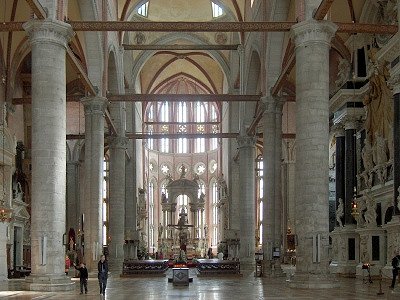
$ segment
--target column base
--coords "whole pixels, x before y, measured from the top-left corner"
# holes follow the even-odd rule
[[[335,279],[333,275],[323,274],[313,274],[295,273],[293,279],[289,283],[289,287],[292,288],[315,289],[324,289],[335,288],[339,287],[339,282]]]
[[[28,290],[35,291],[57,292],[62,291],[70,291],[75,289],[75,283],[68,277],[61,275],[56,276],[48,275],[31,275],[27,277],[23,283],[23,287]]]
[[[250,260],[244,259],[246,260],[240,260],[240,272],[243,276],[247,276],[251,274],[254,274],[256,269],[256,265],[254,260]]]
[[[110,262],[109,263],[109,271],[110,275],[115,276],[120,276],[122,274],[123,266],[123,260],[114,260]]]

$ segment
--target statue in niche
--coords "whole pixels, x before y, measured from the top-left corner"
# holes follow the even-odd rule
[[[344,206],[343,199],[341,198],[339,198],[339,204],[336,211],[336,219],[339,225],[339,227],[343,227],[343,224],[341,219],[344,215]]]
[[[365,143],[363,149],[362,147],[362,152],[361,154],[364,167],[364,170],[367,171],[372,170],[374,166],[373,161],[373,150],[369,139],[368,136],[365,140]]]
[[[186,175],[187,171],[186,167],[185,167],[183,163],[180,168],[181,172],[180,179],[184,179]]]
[[[161,198],[161,202],[163,203],[167,203],[167,198],[165,193],[163,192],[162,191]]]
[[[162,239],[163,232],[164,230],[164,226],[160,223],[158,227],[158,239]]]
[[[200,194],[199,201],[200,203],[204,203],[205,201],[205,195],[203,192]]]
[[[376,226],[376,216],[377,218],[376,207],[375,202],[373,198],[367,194],[366,195],[366,205],[367,209],[365,213],[364,212],[364,216],[366,223],[367,227],[369,227]]]
[[[368,236],[364,235],[360,237],[360,259],[362,263],[369,263],[369,257],[367,245],[368,243]]]
[[[376,57],[377,49],[374,47],[369,50],[368,56],[370,61],[369,66],[370,82],[368,94],[365,97],[363,103],[366,109],[366,117],[365,126],[367,134],[373,145],[375,137],[373,133],[377,133],[384,138],[388,137],[390,129],[393,123],[392,93],[387,84],[390,74],[387,66],[388,62],[379,63]]]
[[[375,140],[373,148],[373,160],[375,164],[375,165],[380,166],[386,163],[387,161],[387,151],[386,153],[387,147],[386,141],[384,138],[380,133],[376,132],[375,135]]]
[[[219,199],[227,197],[227,185],[225,180],[223,176],[223,174],[220,174],[222,175],[218,177],[217,183],[218,187],[218,191]]]

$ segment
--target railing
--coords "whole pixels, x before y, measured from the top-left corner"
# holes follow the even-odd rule
[[[225,260],[211,259],[198,259],[197,268],[198,271],[200,275],[213,275],[213,274],[217,275],[232,274],[240,274],[240,262],[238,261]]]
[[[160,275],[165,273],[164,272],[168,269],[168,260],[125,260],[123,264],[123,270],[122,275],[127,275],[148,274],[156,274]]]

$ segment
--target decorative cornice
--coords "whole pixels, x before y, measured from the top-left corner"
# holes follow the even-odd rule
[[[33,19],[23,24],[23,29],[27,32],[30,41],[32,45],[39,44],[44,44],[49,43],[58,45],[67,48],[67,45],[70,39],[74,36],[74,32],[69,24],[57,20],[51,19],[41,20]]]
[[[330,47],[330,43],[338,27],[337,25],[329,21],[321,21],[309,20],[297,24],[292,26],[291,33],[295,43],[296,47],[305,46],[311,43],[322,43]]]
[[[239,148],[250,148],[254,147],[256,142],[256,138],[253,136],[246,136],[242,135],[237,137],[237,141],[239,146]]]
[[[102,97],[98,96],[93,96],[95,97],[88,97],[82,98],[81,103],[84,105],[85,115],[95,114],[99,114],[104,115],[105,109],[107,108],[108,102],[107,98]]]

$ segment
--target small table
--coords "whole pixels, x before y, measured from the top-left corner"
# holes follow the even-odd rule
[[[183,285],[188,286],[189,284],[189,268],[183,267],[181,268],[174,268],[172,269],[173,273],[173,277],[172,279],[173,285]]]

